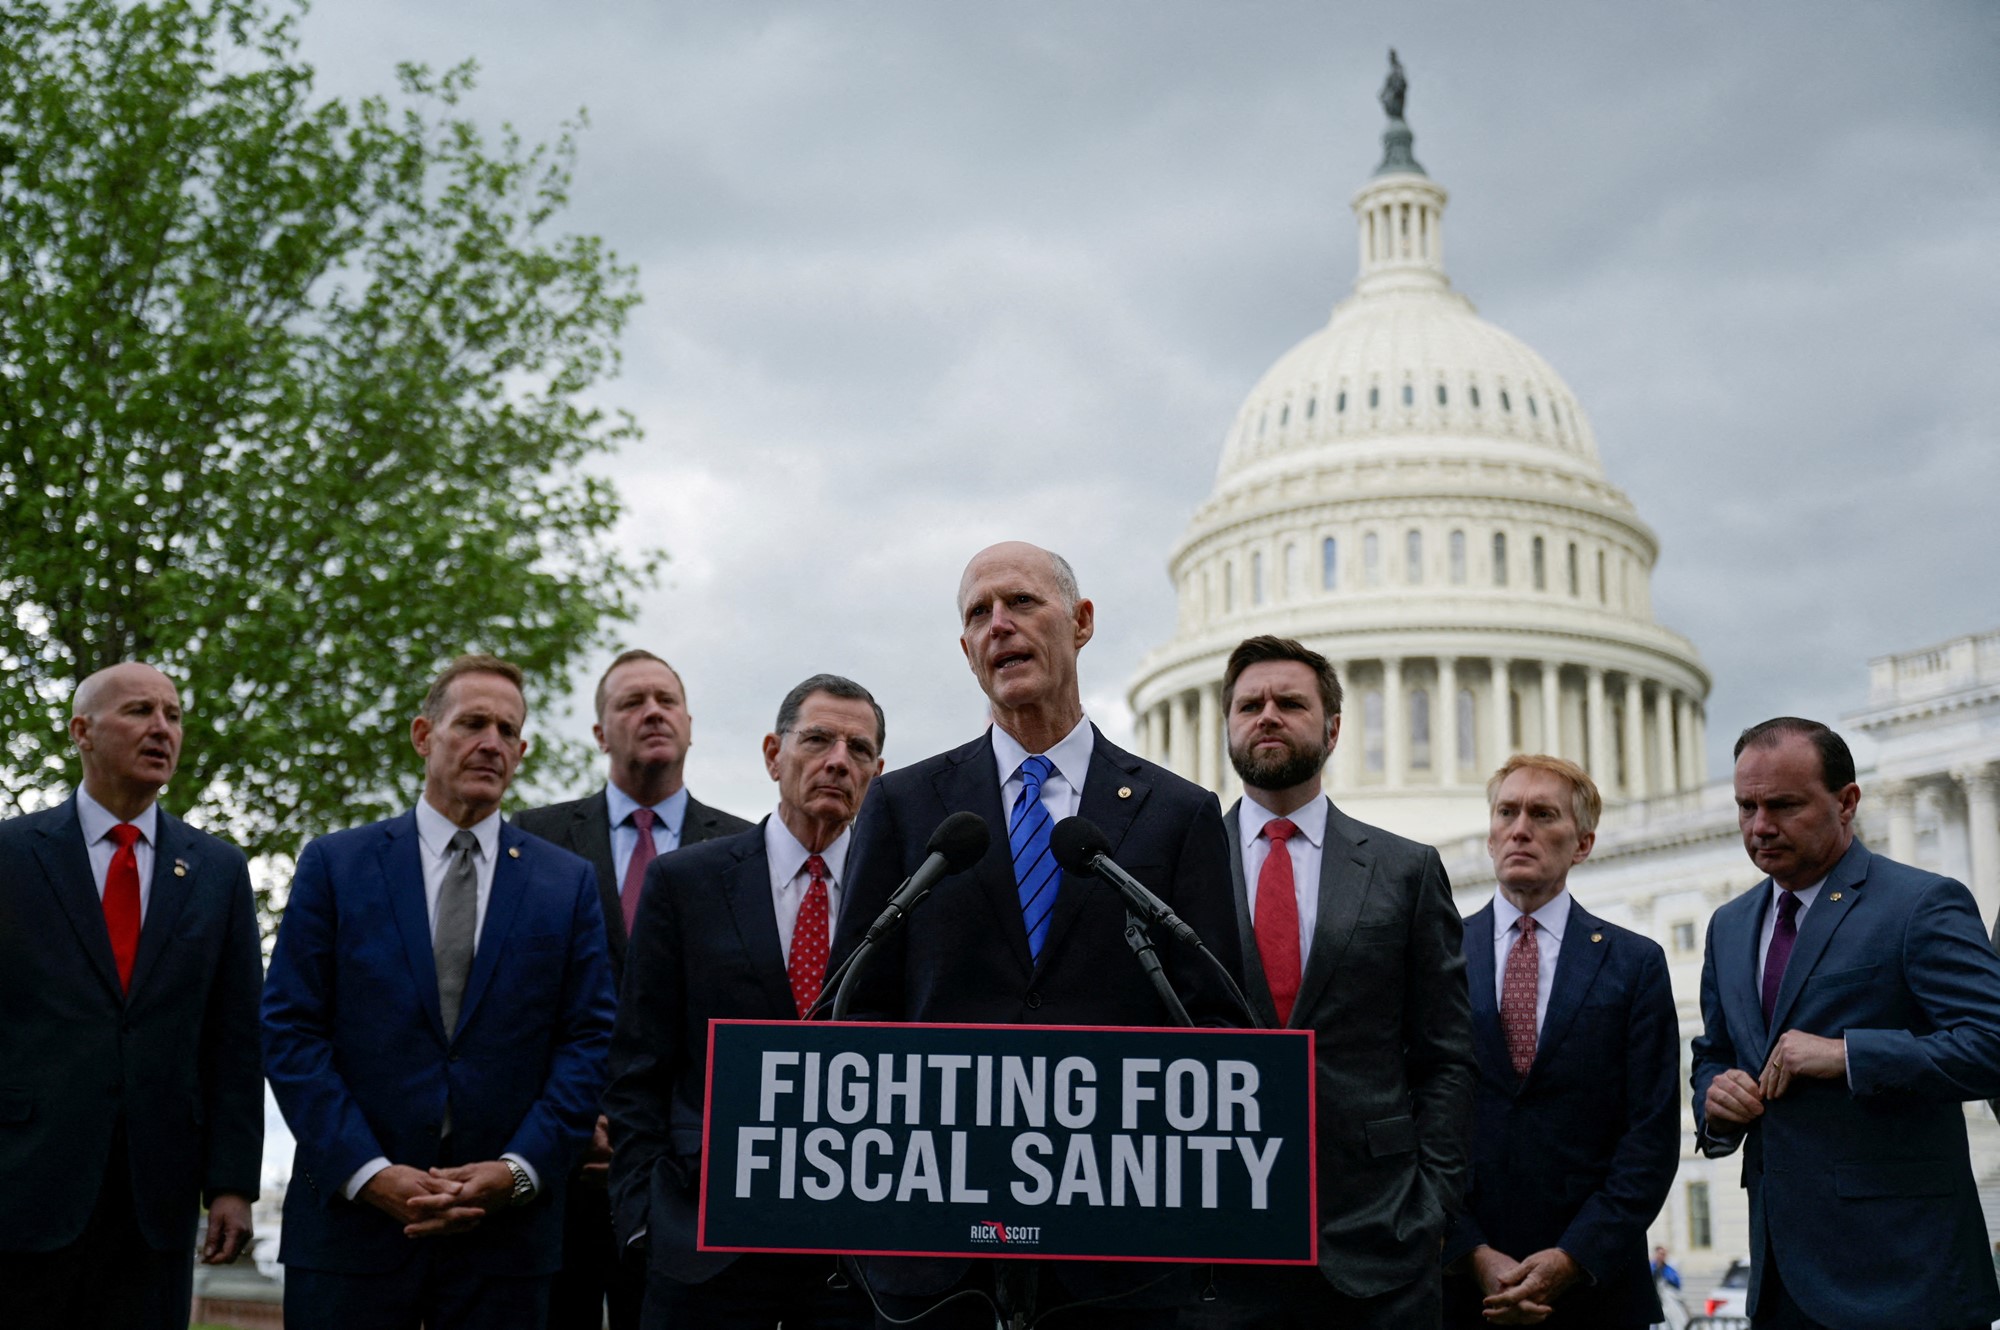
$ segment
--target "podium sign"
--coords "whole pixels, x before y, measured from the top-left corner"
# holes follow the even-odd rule
[[[1310,1264],[1318,1255],[1311,1032],[1015,1026],[718,1021],[712,1022],[698,1240],[702,1250]]]

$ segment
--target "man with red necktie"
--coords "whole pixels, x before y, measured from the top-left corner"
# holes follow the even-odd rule
[[[176,769],[182,742],[182,710],[174,684],[149,665],[128,662],[93,673],[76,690],[70,731],[81,761],[83,780],[70,801],[0,824],[0,1131],[0,1324],[15,1330],[187,1326],[197,1211],[210,1208],[200,1250],[204,1263],[227,1264],[247,1246],[261,1173],[263,1103],[255,1024],[262,971],[253,898],[244,854],[163,811],[155,800]]]
[[[767,770],[780,789],[776,813],[747,831],[659,857],[649,868],[631,945],[612,1057],[613,1081],[604,1098],[615,1144],[611,1188],[618,1237],[646,1253],[648,1269],[642,1326],[756,1330],[865,1327],[871,1320],[859,1290],[827,1284],[837,1267],[830,1257],[697,1252],[696,1229],[709,1021],[718,1018],[803,1020],[819,997],[830,964],[854,944],[837,926],[848,881],[850,827],[870,783],[883,768],[884,716],[870,693],[851,680],[823,673],[803,681],[786,696],[763,747]]]
[[[693,798],[683,777],[691,738],[691,718],[681,677],[663,658],[635,647],[617,654],[596,684],[594,738],[608,760],[606,787],[584,798],[519,812],[513,824],[590,861],[596,872],[614,981],[621,983],[628,942],[646,870],[659,854],[749,829],[752,823]],[[635,1330],[646,1281],[643,1265],[623,1260],[613,1232],[605,1183],[611,1150],[603,1117],[566,1200],[563,1263],[551,1290],[549,1330],[600,1330],[608,1309],[610,1330]]]
[[[1436,850],[1350,819],[1323,793],[1322,771],[1339,736],[1341,685],[1326,658],[1293,640],[1261,635],[1242,642],[1230,656],[1222,685],[1230,755],[1245,794],[1223,819],[1238,853],[1232,857],[1247,995],[1266,1025],[1316,1031],[1320,1243],[1318,1268],[1238,1267],[1218,1271],[1219,1300],[1183,1314],[1182,1325],[1265,1330],[1333,1326],[1400,1330],[1439,1323],[1439,1247],[1466,1185],[1472,1080],[1472,1052],[1460,918]]]

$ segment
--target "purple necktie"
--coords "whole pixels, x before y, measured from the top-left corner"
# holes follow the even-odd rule
[[[656,844],[651,831],[657,816],[651,808],[639,807],[628,816],[637,830],[637,840],[628,865],[621,892],[621,907],[628,937],[632,932],[641,895],[646,870],[656,856]]]
[[[1796,919],[1800,902],[1794,892],[1780,889],[1778,904],[1779,913],[1765,961],[1762,986],[1762,1006],[1767,1025],[1772,1020],[1784,972],[1797,938]]]

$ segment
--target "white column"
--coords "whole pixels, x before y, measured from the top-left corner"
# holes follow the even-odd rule
[[[1513,744],[1510,721],[1511,660],[1503,657],[1494,657],[1491,661],[1491,713],[1489,717],[1489,729],[1491,737],[1491,750],[1484,764],[1491,770],[1498,770],[1513,753]]]
[[[1586,712],[1587,746],[1586,769],[1601,789],[1609,785],[1612,764],[1604,670],[1596,666],[1587,666],[1586,671]]]
[[[1562,745],[1560,699],[1560,665],[1554,661],[1542,661],[1540,669],[1540,705],[1542,720],[1542,751],[1550,755],[1565,756]]]
[[[1217,759],[1219,748],[1219,702],[1217,685],[1205,684],[1198,691],[1198,718],[1195,731],[1195,782],[1210,790],[1219,789],[1219,776]]]
[[[1886,810],[1888,844],[1887,853],[1890,858],[1905,863],[1913,863],[1916,850],[1916,789],[1913,783],[1906,781],[1896,781],[1885,785],[1879,790]]]
[[[1167,765],[1177,774],[1192,779],[1194,748],[1192,738],[1188,693],[1176,692],[1171,699],[1170,760]]]
[[[1433,768],[1439,775],[1439,783],[1445,787],[1459,784],[1458,761],[1458,730],[1456,660],[1442,655],[1437,662],[1437,694],[1433,702]]]
[[[1404,692],[1400,657],[1383,657],[1382,662],[1384,680],[1383,691],[1384,713],[1385,784],[1389,788],[1401,788],[1407,767],[1409,717]]]
[[[1649,793],[1647,764],[1644,742],[1643,686],[1637,675],[1627,674],[1625,688],[1624,724],[1626,793],[1631,800],[1645,799]]]
[[[1964,789],[1967,807],[1971,889],[1979,906],[1982,918],[1990,931],[2000,904],[2000,771],[1992,763],[1956,768],[1953,773]]]
[[[1691,707],[1694,740],[1693,744],[1692,767],[1694,775],[1693,787],[1698,788],[1704,783],[1706,767],[1706,729],[1705,708],[1698,702],[1694,702]]]
[[[1682,791],[1692,791],[1699,788],[1697,747],[1694,740],[1693,705],[1689,695],[1677,692],[1674,699],[1678,738],[1677,747],[1679,781]]]
[[[1656,742],[1652,772],[1658,793],[1674,793],[1680,788],[1675,765],[1675,752],[1670,705],[1670,691],[1664,682],[1657,682],[1653,692],[1653,713]]]
[[[1342,686],[1342,713],[1340,730],[1325,775],[1330,791],[1337,799],[1342,792],[1358,788],[1362,757],[1361,749],[1363,741],[1361,713],[1357,695],[1352,691],[1352,661],[1330,661]]]

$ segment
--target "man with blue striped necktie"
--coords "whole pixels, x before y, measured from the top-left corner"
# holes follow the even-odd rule
[[[1064,875],[1047,852],[1053,824],[1080,813],[1105,832],[1114,859],[1172,906],[1232,973],[1241,975],[1227,845],[1214,795],[1109,743],[1083,714],[1077,660],[1094,629],[1094,608],[1060,555],[1012,541],[983,550],[965,567],[958,595],[961,649],[990,706],[994,724],[979,740],[877,778],[855,826],[850,910],[873,919],[897,885],[925,859],[927,839],[946,815],[969,808],[996,832],[986,856],[968,872],[947,879],[871,959],[855,1010],[877,1018],[930,1022],[1158,1026],[1170,1019],[1124,940],[1125,907],[1114,888]],[[1181,1267],[1065,1261],[1041,1266],[1035,1292],[1010,1286],[1008,1297],[1032,1301],[1050,1327],[1168,1327],[1199,1286]],[[952,1291],[996,1289],[992,1262],[912,1258],[871,1261],[866,1270],[885,1311],[927,1329],[993,1324],[985,1301],[966,1297],[925,1314]],[[1190,951],[1162,936],[1156,940],[1169,976],[1197,1024],[1241,1024],[1246,1019],[1217,977]]]

